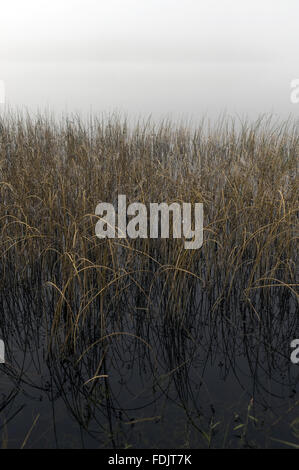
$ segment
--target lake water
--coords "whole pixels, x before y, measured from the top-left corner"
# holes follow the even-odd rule
[[[55,340],[49,341],[50,329],[45,317],[54,307],[46,288],[43,294],[37,294],[19,285],[12,296],[3,290],[1,294],[1,332],[6,348],[6,364],[0,365],[0,423],[3,445],[10,447],[29,447],[145,448],[256,447],[284,447],[278,440],[299,443],[294,433],[298,432],[298,367],[290,362],[290,341],[298,336],[298,308],[291,294],[258,295],[254,299],[262,318],[256,317],[241,298],[234,296],[233,302],[223,302],[212,309],[214,294],[205,290],[193,279],[185,284],[182,305],[173,305],[171,295],[163,294],[158,282],[149,294],[150,303],[132,287],[115,299],[112,293],[106,299],[105,328],[96,308],[92,309],[77,336],[75,349],[70,345],[64,348],[62,339],[68,328],[62,328]]]

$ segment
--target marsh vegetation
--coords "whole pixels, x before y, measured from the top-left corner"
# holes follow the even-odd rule
[[[0,365],[0,423],[2,447],[147,447],[151,448],[248,447],[299,446],[298,367],[290,362],[290,342],[299,335],[298,308],[298,167],[299,143],[298,122],[278,123],[265,118],[253,123],[235,123],[225,119],[211,127],[204,124],[195,129],[165,121],[159,124],[140,122],[132,126],[120,117],[80,119],[74,115],[57,121],[43,115],[34,117],[9,114],[0,118],[0,336],[5,341],[6,363]],[[95,208],[99,202],[114,202],[119,194],[126,194],[128,202],[202,202],[204,206],[204,242],[200,250],[185,250],[183,240],[119,239],[99,240],[95,234]]]

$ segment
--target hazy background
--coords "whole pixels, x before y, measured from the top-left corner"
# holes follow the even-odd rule
[[[290,114],[299,117],[299,106],[290,103],[290,81],[299,77],[299,0],[92,0],[11,0],[0,2],[0,80],[5,80],[7,104],[14,106],[23,106],[57,111],[110,112],[115,110],[127,112],[131,115],[146,115],[150,113],[155,117],[168,115],[198,117],[206,113],[211,117],[225,111],[253,117],[262,112],[273,112],[285,117]]]

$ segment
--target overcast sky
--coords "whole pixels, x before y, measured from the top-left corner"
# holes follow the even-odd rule
[[[185,115],[198,117],[204,114],[214,116],[223,111],[253,116],[262,112],[272,112],[284,115],[291,113],[299,117],[299,104],[293,106],[290,101],[290,81],[299,77],[299,0],[53,0],[0,0],[0,79],[5,81],[7,103],[34,109],[47,107],[56,111],[110,111],[117,110],[137,115]]]

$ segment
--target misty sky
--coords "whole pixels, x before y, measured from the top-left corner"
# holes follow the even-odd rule
[[[123,111],[137,116],[151,113],[155,116],[176,115],[200,116],[204,114],[214,116],[223,111],[254,116],[262,112],[273,112],[284,116],[291,113],[299,117],[299,105],[290,104],[290,81],[299,77],[299,4],[297,0],[89,0],[0,0],[0,79],[5,81],[7,103],[32,109],[47,107],[55,111]]]

